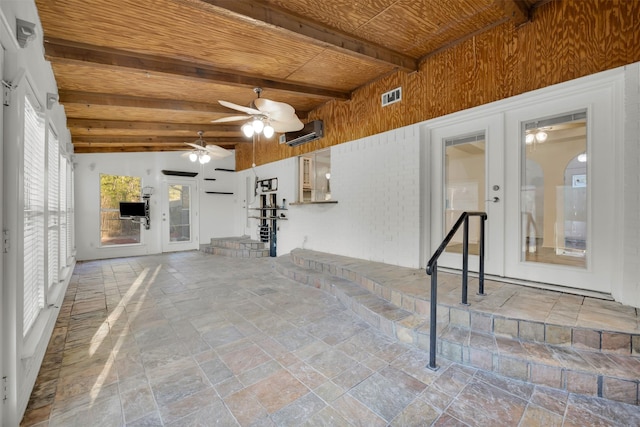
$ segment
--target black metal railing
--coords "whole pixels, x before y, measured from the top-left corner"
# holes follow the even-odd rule
[[[463,212],[458,219],[438,248],[427,263],[426,273],[431,276],[430,319],[430,348],[429,363],[427,367],[433,370],[437,370],[436,361],[436,348],[437,296],[437,263],[438,259],[461,226],[463,224],[463,249],[462,294],[461,303],[467,306],[468,280],[468,265],[469,245],[468,241],[469,229],[469,217],[474,216],[480,216],[479,257],[479,295],[484,295],[484,240],[485,222],[487,218],[486,212]]]

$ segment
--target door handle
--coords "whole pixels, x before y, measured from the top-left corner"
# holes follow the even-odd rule
[[[500,198],[496,196],[495,195],[492,199],[484,200],[487,202],[491,202],[496,203],[500,201]]]

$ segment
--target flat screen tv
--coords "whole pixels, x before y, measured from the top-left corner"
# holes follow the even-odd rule
[[[119,202],[120,218],[141,217],[146,217],[145,206],[145,202]]]

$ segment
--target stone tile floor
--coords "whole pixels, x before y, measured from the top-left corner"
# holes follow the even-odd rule
[[[433,372],[425,368],[429,356],[421,350],[391,340],[351,314],[339,301],[319,290],[287,280],[272,270],[270,259],[246,259],[212,256],[197,252],[181,253],[78,263],[69,288],[22,425],[27,426],[337,426],[640,426],[640,407],[591,398],[515,381],[439,359],[440,370]]]

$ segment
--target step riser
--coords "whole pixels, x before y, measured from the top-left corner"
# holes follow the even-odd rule
[[[214,247],[210,246],[204,248],[203,252],[210,254],[230,257],[241,258],[256,258],[269,257],[269,249],[261,250],[251,250],[235,249],[231,249],[220,247]]]
[[[266,249],[265,243],[252,241],[250,242],[236,241],[232,241],[220,239],[211,239],[210,246],[219,247],[228,249],[245,250],[262,250]]]
[[[554,325],[475,312],[466,309],[438,304],[437,351],[438,356],[508,377],[575,393],[601,397],[612,400],[639,405],[639,376],[606,366],[610,356],[623,363],[626,357],[634,360],[639,351],[638,336]],[[302,258],[291,253],[291,267],[275,262],[276,271],[298,282],[319,288],[333,295],[365,321],[389,336],[427,351],[429,350],[429,302],[406,297],[344,267]],[[558,354],[539,356],[527,353],[526,346],[548,348],[553,348]],[[565,366],[570,362],[563,363],[563,358],[575,358],[585,363],[585,369]],[[403,308],[395,312],[374,297],[380,298]],[[369,297],[353,287],[371,292]],[[594,365],[601,369],[595,373]],[[592,362],[582,361],[583,356]]]

